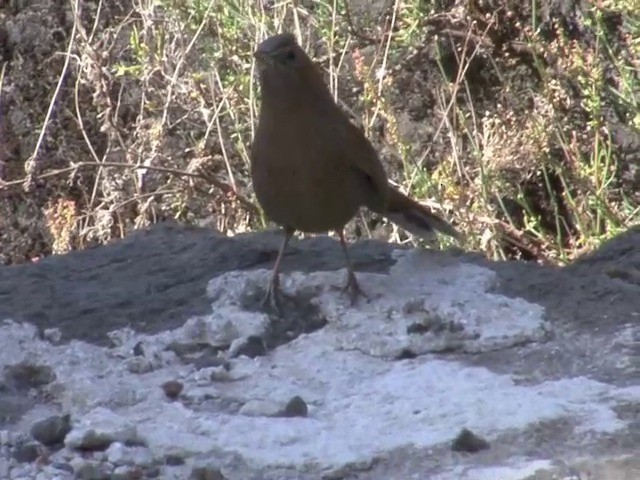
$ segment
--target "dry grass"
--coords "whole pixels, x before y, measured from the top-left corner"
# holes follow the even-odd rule
[[[364,130],[377,148],[394,182],[454,221],[467,236],[465,248],[484,250],[491,258],[519,258],[564,264],[640,220],[640,79],[640,22],[632,1],[594,4],[579,18],[562,17],[551,6],[551,22],[522,4],[477,2],[449,8],[416,0],[366,2],[279,2],[236,0],[165,0],[159,3],[105,0],[98,3],[44,4],[0,12],[0,40],[7,38],[0,78],[0,223],[2,262],[13,263],[102,243],[155,222],[172,219],[189,224],[211,225],[230,235],[265,226],[250,186],[248,154],[259,100],[251,52],[265,35],[290,30],[324,69],[335,98]],[[381,235],[400,242],[411,239],[366,214],[353,223],[352,236]]]

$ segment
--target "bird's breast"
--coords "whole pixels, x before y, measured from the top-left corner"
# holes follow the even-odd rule
[[[355,214],[358,207],[347,187],[347,169],[341,137],[333,132],[330,124],[295,115],[290,115],[285,119],[261,118],[256,133],[252,150],[252,177],[254,189],[259,202],[267,215],[278,224],[309,232],[318,232],[342,228]]]

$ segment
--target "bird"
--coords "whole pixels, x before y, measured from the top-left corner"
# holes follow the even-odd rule
[[[430,209],[404,194],[389,183],[384,167],[375,149],[362,131],[354,125],[333,98],[320,70],[299,44],[292,33],[280,33],[267,37],[253,51],[261,94],[258,118],[250,151],[251,178],[255,195],[265,215],[283,229],[284,234],[263,302],[280,311],[282,293],[280,289],[280,264],[288,243],[296,231],[311,233],[337,232],[344,255],[348,278],[342,290],[349,293],[352,306],[359,296],[368,297],[357,282],[344,233],[345,226],[363,206],[384,217],[412,234],[422,238],[432,238],[434,230],[459,239],[459,233],[450,223],[433,213]]]

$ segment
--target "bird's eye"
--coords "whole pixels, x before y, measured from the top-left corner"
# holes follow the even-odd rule
[[[289,50],[286,54],[285,58],[289,61],[291,61],[295,60],[296,56],[294,51],[293,50]]]

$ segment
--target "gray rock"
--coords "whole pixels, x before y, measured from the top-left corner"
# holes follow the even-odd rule
[[[148,466],[152,463],[153,459],[148,449],[144,447],[134,446],[127,446],[120,442],[113,442],[105,452],[108,461],[115,466],[129,465],[130,466],[134,465],[140,467]]]
[[[48,328],[50,329],[45,329],[43,332],[43,337],[47,340],[53,344],[57,344],[61,342],[62,336],[60,329],[56,328]]]
[[[33,462],[37,459],[40,454],[40,448],[38,444],[34,443],[27,443],[17,447],[13,453],[13,458],[17,461],[21,463],[29,463]]]
[[[220,357],[215,353],[207,351],[188,362],[193,364],[196,369],[200,369],[212,367],[222,367],[229,371],[230,368],[230,364],[228,360],[222,357]]]
[[[153,363],[148,359],[142,356],[135,356],[127,359],[126,362],[127,370],[131,372],[131,373],[142,374],[151,372],[153,369]]]
[[[109,432],[98,432],[92,429],[84,430],[82,437],[76,440],[75,438],[71,439],[67,444],[79,450],[90,451],[104,451],[111,445],[115,438]]]
[[[110,480],[133,480],[142,479],[144,475],[144,471],[140,467],[136,466],[122,465],[115,468],[113,472],[110,476]]]
[[[170,380],[162,384],[162,388],[166,396],[170,399],[175,399],[179,396],[183,389],[185,385],[181,382],[176,380]]]
[[[48,384],[57,378],[52,368],[46,365],[39,365],[24,361],[17,364],[4,366],[4,371],[5,383],[18,391],[22,391],[43,386]]]
[[[189,359],[189,357],[195,354],[203,353],[215,356],[219,350],[208,343],[188,342],[179,342],[174,340],[168,344],[165,349],[174,352],[177,356],[184,359],[188,359],[189,362],[193,362],[195,359]]]
[[[52,468],[58,470],[62,472],[71,473],[73,473],[73,468],[69,463],[61,462],[52,462],[51,465]]]
[[[188,480],[225,480],[226,478],[222,473],[220,469],[216,467],[212,466],[197,466],[192,469]]]
[[[165,457],[165,464],[171,466],[178,466],[183,465],[185,464],[185,460],[182,456],[175,454],[167,454]]]
[[[231,344],[229,354],[231,357],[246,356],[250,358],[254,358],[258,356],[263,356],[267,354],[267,348],[265,342],[261,337],[252,335],[248,337],[238,339]]]
[[[156,466],[151,466],[145,470],[145,478],[150,479],[160,478],[161,471],[160,467]]]
[[[210,380],[216,382],[225,382],[232,381],[234,378],[232,374],[230,373],[229,369],[224,366],[219,367],[210,369]]]
[[[50,446],[63,443],[66,436],[71,430],[71,418],[69,414],[64,415],[55,415],[43,420],[38,421],[32,425],[30,432],[34,439],[47,446]]]
[[[88,460],[80,459],[78,461],[73,463],[75,479],[78,480],[111,480],[112,469],[106,464]]]
[[[68,448],[85,451],[101,451],[105,450],[114,442],[120,442],[129,445],[140,445],[141,441],[138,435],[136,426],[124,418],[105,408],[96,408],[80,419],[69,434],[65,437],[65,444]]]
[[[282,415],[285,417],[306,417],[308,413],[308,407],[306,403],[300,396],[296,395],[290,399],[285,407]]]
[[[240,409],[239,413],[246,416],[257,417],[263,416],[266,417],[277,417],[281,415],[283,410],[283,406],[277,402],[269,400],[251,400],[243,405]]]
[[[470,453],[476,453],[483,450],[489,449],[490,445],[488,441],[475,434],[468,429],[464,428],[453,441],[451,448],[453,451]]]

